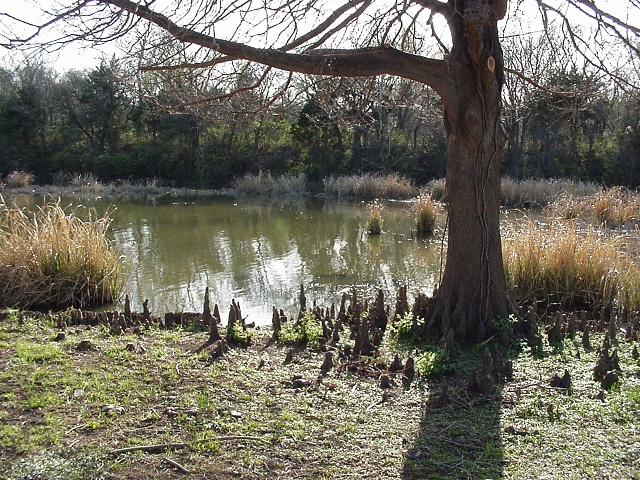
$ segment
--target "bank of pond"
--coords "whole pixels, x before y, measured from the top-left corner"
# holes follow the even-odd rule
[[[441,182],[436,182],[409,199],[368,201],[296,195],[243,196],[164,193],[153,191],[143,195],[115,195],[88,189],[73,195],[15,194],[5,190],[0,212],[0,307],[61,310],[68,307],[122,309],[125,293],[137,310],[147,301],[147,309],[162,316],[163,312],[202,312],[205,289],[215,303],[225,307],[237,301],[250,322],[269,324],[273,305],[291,313],[299,308],[297,290],[305,284],[309,301],[327,305],[355,287],[366,296],[380,289],[393,296],[401,286],[408,286],[410,292],[431,294],[441,275],[446,244],[446,203]],[[504,204],[529,205],[529,209],[504,208],[502,215],[504,263],[510,288],[517,286],[517,303],[526,304],[548,301],[561,304],[563,309],[597,309],[618,307],[630,312],[640,310],[640,273],[638,266],[636,223],[640,220],[640,204],[635,193],[621,188],[604,189],[573,182],[503,181]],[[379,217],[379,235],[371,235],[370,215],[374,210]],[[421,234],[420,224],[427,216],[433,220],[427,233]]]

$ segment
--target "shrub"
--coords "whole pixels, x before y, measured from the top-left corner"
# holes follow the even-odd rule
[[[419,331],[424,323],[424,318],[416,318],[414,322],[414,317],[411,312],[407,312],[403,317],[396,317],[390,327],[390,337],[394,340],[400,343],[409,344],[415,343],[418,338],[414,333],[413,327],[414,323],[418,326]]]
[[[253,339],[253,335],[251,331],[246,328],[242,323],[236,321],[231,327],[227,327],[226,332],[226,337],[228,342],[237,345],[247,346],[252,344]]]
[[[107,214],[100,218],[93,209],[84,209],[84,220],[78,215],[81,209],[67,212],[56,202],[49,203],[33,212],[7,206],[0,196],[0,305],[20,308],[43,307],[53,308],[80,307],[110,303],[117,301],[121,291],[121,258],[114,252],[106,235],[111,220]]]
[[[418,354],[416,361],[416,369],[422,377],[429,377],[434,378],[439,377],[446,373],[451,371],[452,367],[451,363],[450,356],[445,350],[439,347],[432,347]]]

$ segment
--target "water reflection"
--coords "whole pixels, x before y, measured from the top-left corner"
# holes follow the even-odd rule
[[[262,199],[242,199],[219,198],[184,201],[157,202],[152,205],[133,201],[117,203],[113,225],[113,245],[127,257],[127,290],[135,307],[148,297],[153,312],[202,310],[204,290],[209,285],[212,298],[225,311],[232,298],[240,301],[245,316],[259,324],[268,322],[273,304],[291,313],[295,308],[299,285],[304,283],[310,300],[326,306],[354,285],[382,288],[393,296],[398,285],[407,284],[412,288],[431,291],[439,271],[439,241],[416,241],[411,238],[412,217],[409,203],[386,203],[384,214],[384,235],[369,237],[364,230],[364,209],[362,205],[299,199],[272,204]]]

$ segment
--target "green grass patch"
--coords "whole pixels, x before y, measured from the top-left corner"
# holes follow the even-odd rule
[[[290,320],[282,323],[281,329],[278,337],[280,341],[286,344],[308,345],[312,348],[317,348],[321,339],[323,334],[322,323],[312,311],[307,310],[302,317],[295,321]]]
[[[56,344],[49,343],[39,344],[27,342],[20,342],[15,345],[16,353],[16,357],[23,362],[28,363],[38,363],[52,361],[60,358],[62,354],[61,348]]]

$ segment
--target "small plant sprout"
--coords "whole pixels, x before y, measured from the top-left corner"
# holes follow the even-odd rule
[[[294,322],[283,322],[279,337],[282,342],[288,344],[292,344],[307,345],[313,348],[317,348],[323,335],[323,331],[321,322],[312,311],[307,310],[301,318]]]

